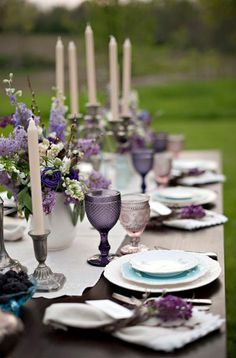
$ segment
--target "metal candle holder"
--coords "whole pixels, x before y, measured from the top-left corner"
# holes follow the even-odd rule
[[[4,209],[4,203],[1,197],[0,198],[0,272],[3,273],[9,270],[13,270],[17,272],[23,271],[27,272],[27,268],[20,264],[20,262],[10,257],[6,250],[4,242],[4,229],[3,225]]]
[[[84,117],[84,125],[83,130],[86,138],[97,140],[100,138],[100,141],[103,135],[103,131],[100,124],[101,122],[101,117],[99,113],[100,105],[98,104],[87,104],[87,112],[85,116]]]
[[[37,235],[32,232],[34,231],[29,231],[29,235],[30,235],[33,241],[34,250],[35,256],[39,264],[31,276],[37,281],[37,292],[47,292],[56,291],[62,288],[66,280],[65,276],[61,273],[53,273],[52,271],[45,263],[47,255],[47,237],[51,231],[47,230],[43,235]]]
[[[111,120],[109,121],[111,128],[110,127],[111,134],[115,136],[116,141],[119,145],[123,145],[127,143],[129,139],[128,132],[128,128],[130,124],[131,117],[129,116],[124,116],[117,120]]]

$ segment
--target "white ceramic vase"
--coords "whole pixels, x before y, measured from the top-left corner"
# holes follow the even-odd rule
[[[69,206],[64,204],[65,199],[63,193],[56,193],[56,203],[53,209],[51,214],[45,216],[45,229],[49,229],[50,233],[48,237],[48,251],[55,251],[64,249],[70,246],[74,240],[76,236],[76,226],[73,225],[70,211],[71,209]]]

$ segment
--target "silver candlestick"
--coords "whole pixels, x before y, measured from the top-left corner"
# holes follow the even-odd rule
[[[3,224],[4,210],[4,203],[1,197],[0,198],[0,272],[3,273],[9,270],[13,270],[17,272],[23,271],[27,272],[27,268],[20,264],[20,262],[10,257],[6,250],[4,242],[4,228]]]
[[[84,126],[83,130],[86,138],[97,140],[101,141],[103,136],[103,130],[101,126],[101,116],[99,113],[100,105],[98,104],[87,104],[87,112],[85,116],[84,117]]]
[[[62,288],[64,284],[66,279],[63,273],[53,273],[52,271],[45,263],[47,256],[47,237],[51,231],[47,230],[43,235],[37,235],[30,231],[29,230],[29,234],[33,240],[33,243],[35,256],[39,264],[31,276],[37,281],[37,292],[47,292],[56,291]]]

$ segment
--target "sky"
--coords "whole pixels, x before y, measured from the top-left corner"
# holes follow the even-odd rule
[[[46,8],[45,9],[55,6],[58,6],[62,5],[68,8],[72,8],[76,6],[82,2],[84,1],[82,0],[26,0],[29,2],[33,3],[42,8]]]

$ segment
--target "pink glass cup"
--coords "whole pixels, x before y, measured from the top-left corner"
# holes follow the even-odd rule
[[[121,207],[120,222],[128,234],[131,239],[130,243],[126,245],[121,248],[121,254],[127,254],[134,253],[149,250],[146,246],[140,243],[140,237],[144,230],[149,220],[150,215],[149,198],[146,194],[127,194],[122,196],[121,201]]]
[[[168,185],[171,173],[172,163],[172,157],[170,153],[166,152],[162,153],[159,153],[154,156],[154,165],[153,167],[155,178],[158,184],[159,185],[164,187]]]

